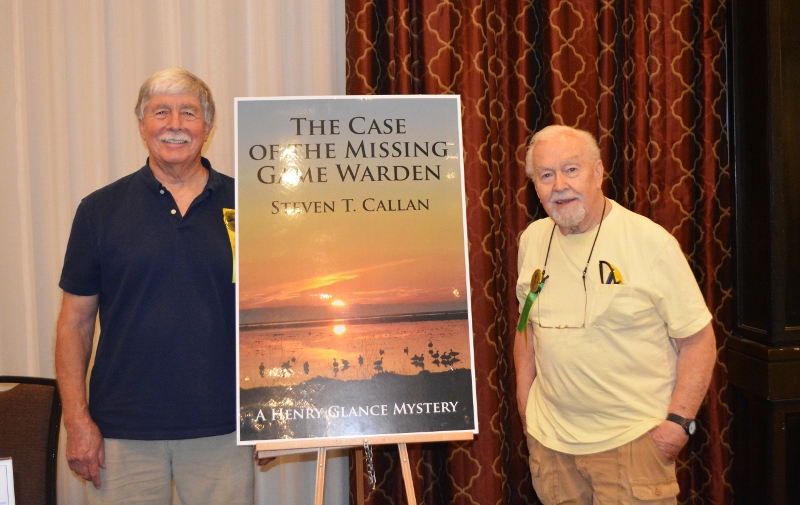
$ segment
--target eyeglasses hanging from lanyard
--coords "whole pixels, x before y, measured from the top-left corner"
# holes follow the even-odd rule
[[[524,304],[517,327],[517,331],[523,333],[527,345],[527,329],[531,307],[537,299],[543,288],[545,283],[549,276],[545,275],[548,260],[554,234],[557,224],[554,223],[547,249],[543,270],[541,272],[537,269],[533,274],[528,295]],[[603,207],[599,224],[582,276],[585,297],[583,325],[577,327],[566,325],[562,325],[550,326],[541,324],[540,305],[537,305],[537,314],[539,327],[564,329],[565,328],[584,328],[586,321],[586,313],[588,301],[588,296],[586,292],[586,276],[591,259],[602,225],[604,219],[607,201],[604,197],[603,202]],[[618,274],[620,273],[614,269]]]

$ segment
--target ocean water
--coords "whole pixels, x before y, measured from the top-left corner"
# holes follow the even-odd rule
[[[246,389],[258,387],[295,385],[317,376],[335,378],[341,380],[365,380],[383,371],[404,375],[415,375],[422,370],[434,372],[471,368],[471,343],[468,319],[455,319],[413,321],[379,320],[375,322],[351,321],[332,321],[301,327],[262,326],[239,331],[239,387]]]

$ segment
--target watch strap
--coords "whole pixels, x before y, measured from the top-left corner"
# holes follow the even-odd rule
[[[666,420],[673,422],[681,426],[684,430],[686,434],[690,436],[693,433],[690,427],[694,421],[694,419],[688,419],[673,413],[668,413]]]

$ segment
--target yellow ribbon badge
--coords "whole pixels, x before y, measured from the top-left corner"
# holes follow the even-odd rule
[[[232,282],[235,283],[237,279],[236,265],[235,234],[235,209],[224,208],[222,209],[223,215],[223,219],[227,230],[231,245],[233,261],[233,271]]]

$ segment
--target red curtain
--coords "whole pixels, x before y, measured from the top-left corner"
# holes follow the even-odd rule
[[[517,303],[514,293],[518,237],[531,220],[545,216],[524,173],[524,147],[531,133],[548,124],[559,123],[590,130],[599,138],[606,170],[606,195],[667,228],[681,243],[712,312],[720,350],[733,327],[731,180],[727,151],[725,0],[549,0],[488,2],[477,0],[347,0],[347,94],[460,94],[462,102],[470,273],[480,434],[470,443],[410,444],[409,451],[418,502],[429,504],[473,504],[538,503],[531,485],[523,433],[516,407],[512,349]],[[681,503],[731,503],[730,413],[724,359],[719,359],[706,402],[699,413],[700,428],[677,462]],[[406,503],[396,447],[375,447],[376,491],[367,487],[369,504]],[[361,468],[352,468],[353,495],[356,479],[367,479]]]

